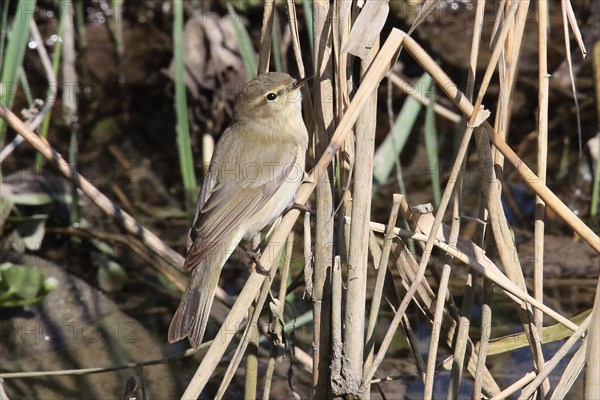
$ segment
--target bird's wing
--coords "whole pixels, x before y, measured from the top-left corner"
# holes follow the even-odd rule
[[[287,148],[279,148],[269,154],[261,153],[263,165],[281,166],[285,168],[274,168],[271,173],[265,171],[252,179],[245,179],[238,174],[231,174],[229,180],[227,173],[218,170],[229,166],[216,164],[212,173],[205,183],[206,188],[202,189],[199,201],[199,208],[194,225],[190,231],[190,244],[183,270],[191,270],[218,246],[228,246],[227,237],[247,218],[251,216],[263,207],[272,197],[292,171],[299,155],[295,149]]]

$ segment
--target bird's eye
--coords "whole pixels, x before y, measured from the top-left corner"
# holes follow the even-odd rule
[[[278,96],[277,95],[276,93],[271,93],[273,92],[266,94],[266,98],[268,102],[272,102],[276,100]]]

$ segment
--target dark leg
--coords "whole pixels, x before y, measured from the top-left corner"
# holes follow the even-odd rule
[[[254,268],[256,272],[262,275],[266,276],[269,272],[269,270],[265,269],[260,262],[261,251],[258,247],[256,250],[245,249],[247,254],[251,261],[252,262],[254,262],[255,266]]]
[[[312,210],[311,205],[309,201],[307,201],[307,203],[303,205],[299,204],[295,202],[288,206],[284,212],[285,213],[292,209],[296,209],[303,212],[311,212]]]

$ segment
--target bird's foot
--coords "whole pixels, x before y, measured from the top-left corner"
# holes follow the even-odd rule
[[[302,212],[309,212],[309,214],[312,210],[311,205],[309,201],[307,201],[306,204],[300,204],[295,202],[288,206],[285,212],[287,212],[293,209],[296,209]]]
[[[265,276],[268,274],[269,270],[265,268],[264,268],[260,262],[261,253],[260,249],[252,250],[247,249],[246,251],[248,256],[250,259],[254,264],[254,269],[257,273]]]

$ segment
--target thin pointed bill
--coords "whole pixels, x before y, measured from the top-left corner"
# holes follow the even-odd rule
[[[309,81],[313,78],[313,76],[309,76],[296,81],[292,86],[291,85],[290,91],[293,91],[297,89]]]

